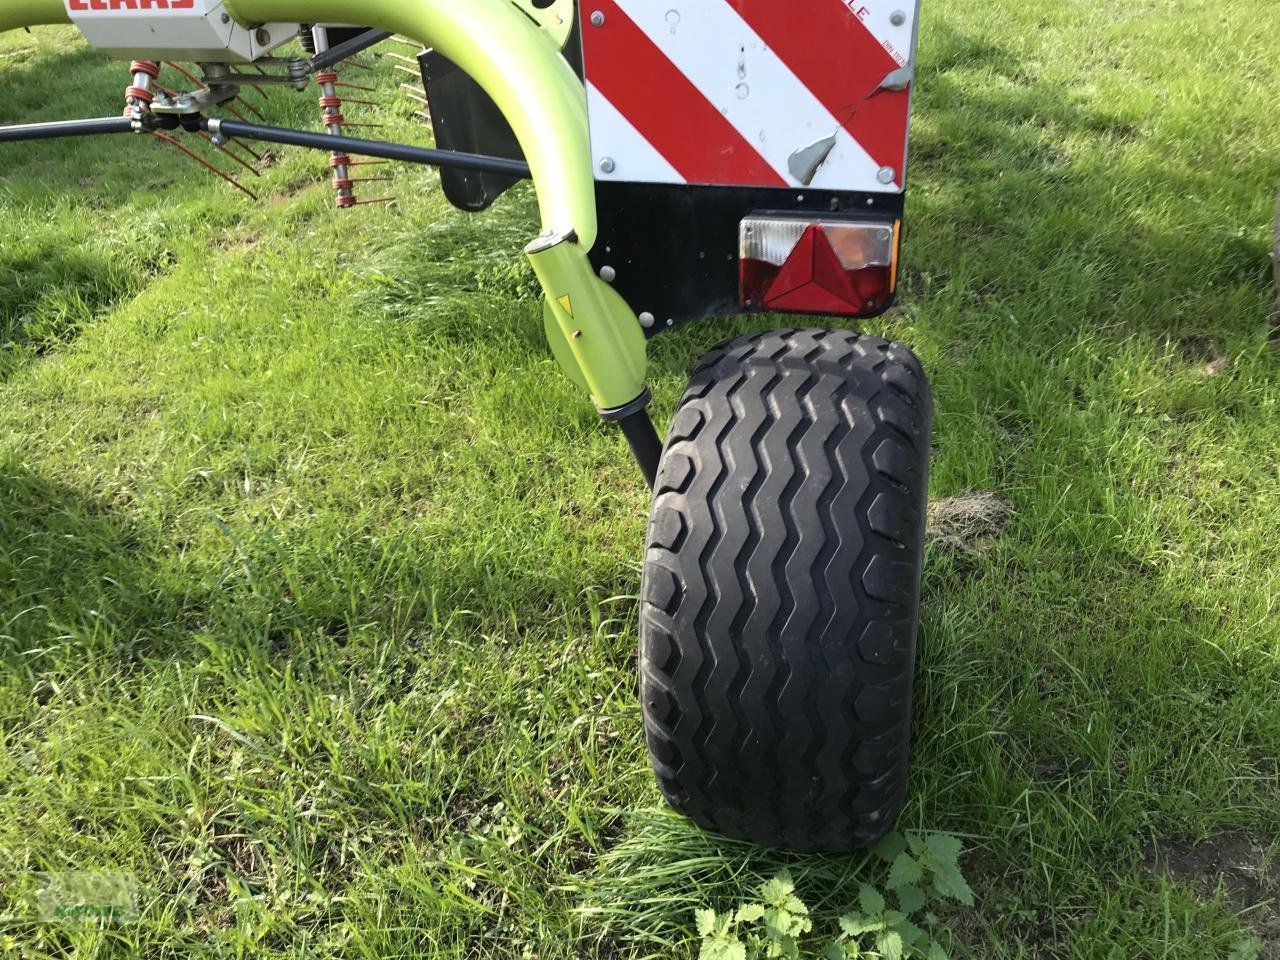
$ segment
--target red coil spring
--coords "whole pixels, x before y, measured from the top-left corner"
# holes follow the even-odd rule
[[[136,105],[147,107],[154,101],[154,94],[148,89],[135,83],[126,88],[125,94],[126,100],[125,116],[129,116]],[[160,75],[161,69],[160,64],[152,61],[135,60],[130,63],[131,74],[136,78],[140,74],[154,81]]]
[[[340,134],[346,121],[342,111],[343,99],[337,94],[338,74],[333,70],[326,70],[316,73],[316,80],[321,89],[321,95],[318,99],[323,123],[330,130]],[[354,192],[354,183],[349,174],[350,157],[336,153],[330,160],[330,165],[333,171],[332,186],[336,194],[336,204],[339,209],[347,209],[355,206],[358,202]]]

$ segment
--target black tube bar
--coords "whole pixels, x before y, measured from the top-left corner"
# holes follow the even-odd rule
[[[120,133],[131,133],[135,130],[133,118],[118,115],[114,117],[3,126],[0,126],[0,142],[16,142]]]
[[[647,410],[641,409],[617,421],[617,422],[650,489],[654,489],[663,450],[663,444]]]
[[[387,142],[295,130],[221,119],[204,119],[200,125],[211,133],[237,139],[262,141],[342,153],[442,167],[454,167],[498,174],[523,179],[530,179],[532,175],[527,163],[508,159],[453,151],[415,147]]]
[[[320,53],[310,59],[309,64],[313,72],[321,70],[336,64],[349,57],[394,36],[392,31],[370,29],[330,48],[326,51]]]

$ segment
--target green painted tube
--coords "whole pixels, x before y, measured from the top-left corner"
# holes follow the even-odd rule
[[[572,380],[587,389],[600,411],[615,410],[631,403],[645,392],[646,339],[633,313],[616,291],[595,277],[584,249],[568,237],[541,237],[525,250],[545,292],[544,328],[554,356]]]
[[[63,0],[0,0],[0,32],[22,27],[64,23],[70,22]]]
[[[573,229],[587,250],[594,244],[597,226],[584,88],[550,38],[535,28],[508,0],[230,0],[227,5],[237,18],[249,22],[357,22],[403,34],[439,50],[472,76],[497,104],[511,124],[530,164],[537,189],[544,232],[557,234]]]

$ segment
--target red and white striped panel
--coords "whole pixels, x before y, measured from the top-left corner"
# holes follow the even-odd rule
[[[580,0],[592,147],[597,179],[605,181],[795,187],[853,191],[897,192],[904,183],[910,101],[910,70],[914,60],[918,0]]]

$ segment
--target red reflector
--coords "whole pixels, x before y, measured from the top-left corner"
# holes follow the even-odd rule
[[[788,217],[752,217],[742,222],[740,242],[740,292],[742,305],[748,309],[850,316],[873,315],[881,310],[893,292],[897,234],[895,224],[839,221],[814,222]]]

